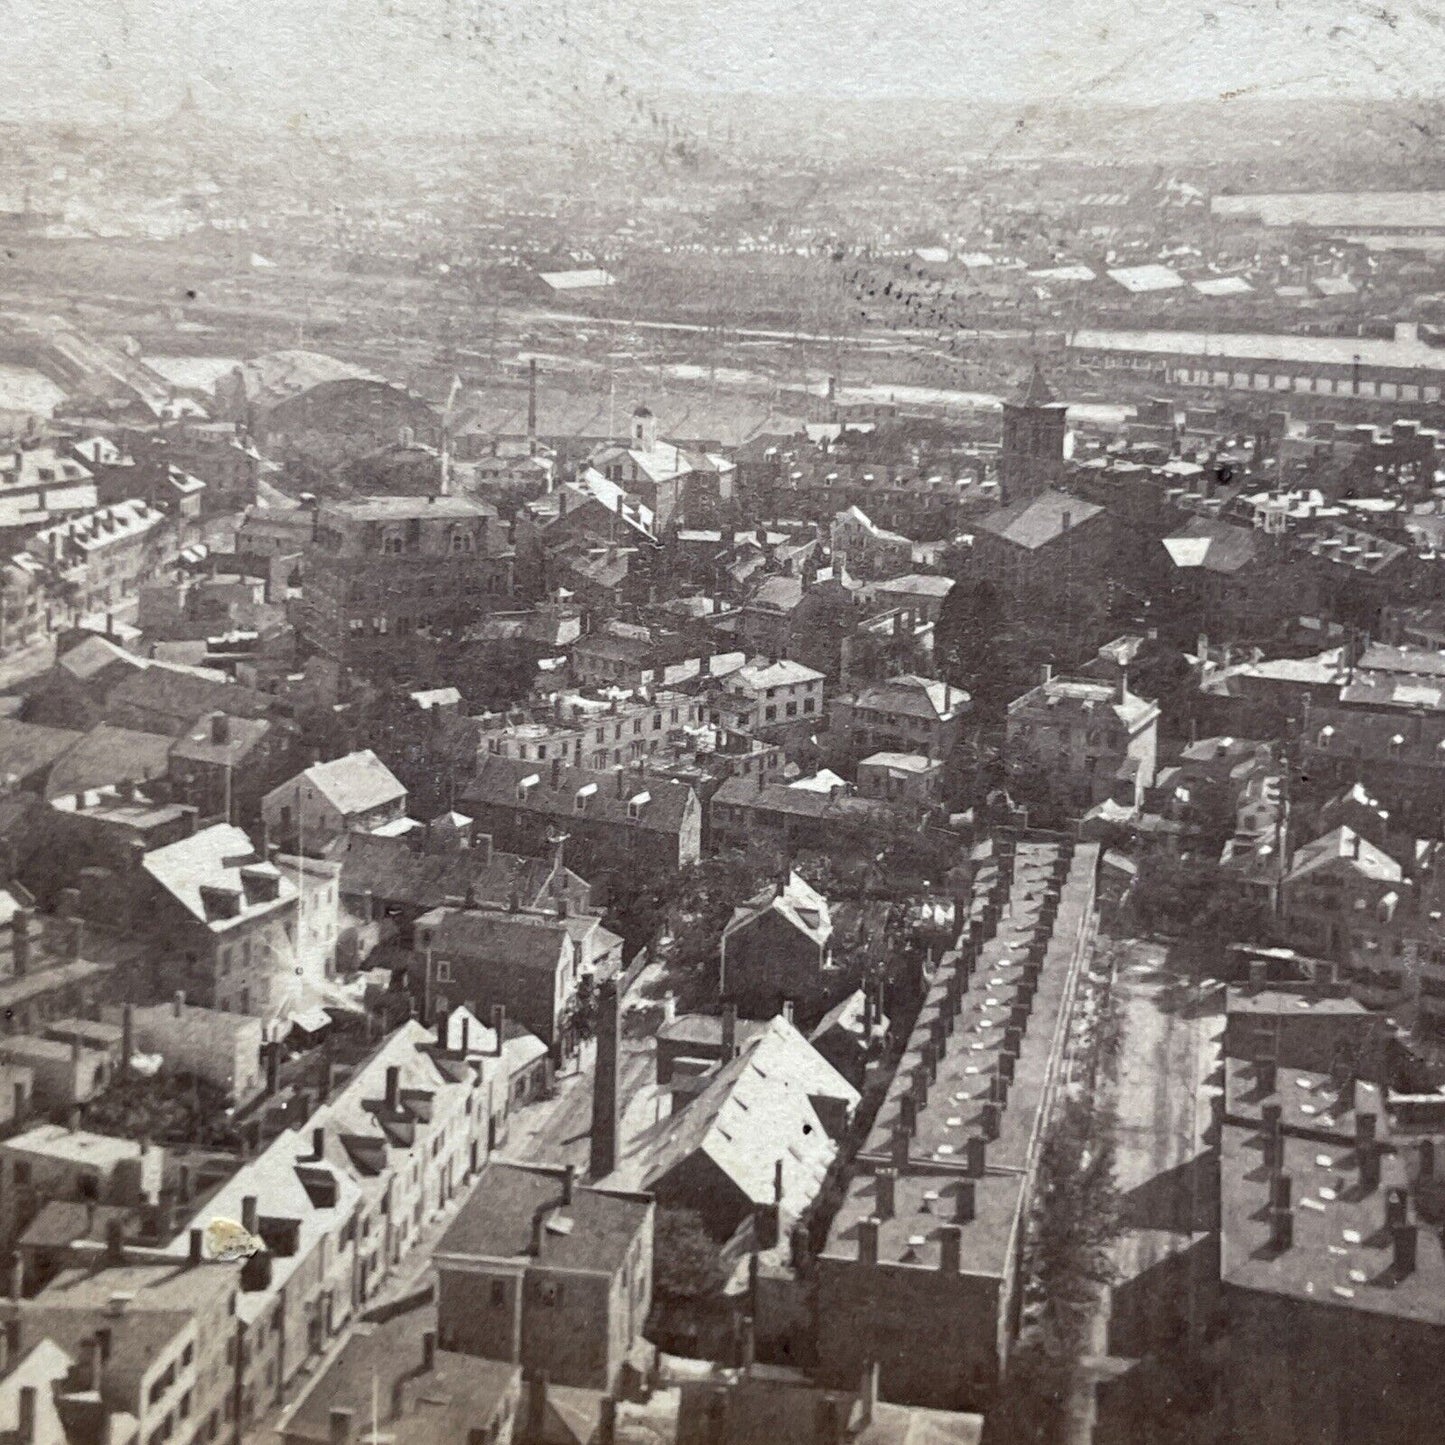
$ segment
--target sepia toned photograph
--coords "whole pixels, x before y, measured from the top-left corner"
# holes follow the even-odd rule
[[[0,1396],[0,1445],[1428,1445],[1445,1440],[1445,9],[1431,0],[652,0],[0,0]]]

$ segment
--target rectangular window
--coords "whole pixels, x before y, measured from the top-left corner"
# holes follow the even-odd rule
[[[438,960],[436,966],[436,982],[441,983],[448,983],[452,981],[452,968],[449,960]]]
[[[498,1279],[490,1282],[490,1299],[492,1307],[502,1307],[505,1303],[506,1295],[504,1283]]]
[[[538,1295],[540,1303],[546,1307],[560,1307],[562,1294],[562,1285],[555,1281],[544,1281],[540,1283]]]

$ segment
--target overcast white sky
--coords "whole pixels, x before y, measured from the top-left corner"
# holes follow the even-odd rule
[[[1136,101],[1204,98],[1221,94],[1394,96],[1445,91],[1445,19],[1430,0],[920,0],[866,5],[837,0],[321,0],[0,0],[5,65],[0,114],[8,118],[147,116],[171,109],[190,82],[204,110],[321,125],[369,118],[424,127],[489,123],[518,109],[575,117],[588,102],[630,91],[806,92],[843,98],[917,94],[1016,102],[1087,98]]]

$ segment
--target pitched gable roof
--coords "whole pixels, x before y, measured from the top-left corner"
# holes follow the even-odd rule
[[[302,774],[344,817],[362,813],[407,797],[407,790],[372,750],[366,749],[327,762],[315,764]]]
[[[505,903],[515,890],[523,906],[532,907],[541,900],[554,871],[552,861],[469,848],[447,853],[418,852],[406,838],[355,832],[342,835],[327,852],[330,859],[341,864],[340,890],[344,896],[356,897],[369,893],[380,899],[404,900],[418,907],[433,908],[445,904],[449,898],[470,899],[479,903]],[[569,870],[564,870],[565,883],[572,887],[585,886],[585,881]]]
[[[550,816],[564,815],[628,823],[640,828],[676,833],[697,803],[692,788],[676,780],[623,774],[620,792],[616,774],[563,766],[554,772],[545,766],[488,754],[460,800],[463,805],[513,807]]]
[[[23,782],[49,770],[83,735],[71,730],[25,723],[9,718],[0,718],[0,780],[8,775],[18,782]]]
[[[239,828],[223,822],[145,854],[141,862],[145,871],[192,916],[215,930],[230,927],[257,913],[273,909],[296,899],[296,887],[270,864],[261,860],[247,835]],[[208,899],[212,893],[236,899],[237,913],[220,913]],[[254,886],[264,880],[265,888]]]
[[[1237,573],[1259,556],[1260,534],[1256,529],[1238,526],[1215,518],[1195,517],[1174,533],[1163,539],[1163,545],[1175,566],[1181,569],[1201,569],[1226,575]]]
[[[1341,860],[1363,877],[1382,882],[1400,882],[1403,877],[1402,866],[1381,849],[1353,829],[1342,825],[1296,850],[1286,880],[1292,882]]]
[[[533,1257],[534,1222],[542,1216],[542,1261],[555,1267],[580,1271],[613,1273],[619,1270],[652,1209],[651,1201],[620,1197],[597,1188],[573,1186],[569,1203],[564,1201],[565,1184],[558,1172],[494,1159],[484,1166],[465,1204],[438,1244],[436,1254],[508,1259]]]
[[[648,1129],[635,1141],[616,1171],[602,1182],[608,1188],[650,1188],[701,1152],[745,1198],[759,1205],[773,1202],[776,1163],[783,1162],[783,1212],[796,1216],[815,1198],[837,1150],[814,1106],[813,1099],[842,1100],[850,1110],[857,1105],[859,1094],[784,1018],[776,1018],[744,1044],[741,1056],[718,1069],[690,1105]]]
[[[1012,544],[1032,551],[1057,541],[1065,532],[1064,520],[1067,515],[1071,527],[1077,527],[1103,514],[1104,508],[1053,489],[1046,489],[1035,497],[1022,499],[987,514],[976,524],[979,529]]]
[[[442,957],[482,960],[503,960],[511,967],[556,972],[569,960],[571,936],[564,920],[552,915],[438,907],[422,915],[417,922],[418,935],[427,939],[428,946]]]
[[[773,885],[738,907],[724,930],[724,937],[750,925],[769,913],[775,913],[819,945],[826,943],[832,932],[832,920],[828,901],[795,872],[790,872],[786,882]]]
[[[101,723],[77,737],[73,744],[52,766],[45,790],[46,799],[50,799],[123,782],[140,782],[164,776],[168,770],[173,739],[168,736]]]
[[[857,695],[855,705],[861,708],[885,711],[926,718],[931,722],[944,719],[967,707],[971,700],[967,692],[938,680],[904,673],[863,689]]]

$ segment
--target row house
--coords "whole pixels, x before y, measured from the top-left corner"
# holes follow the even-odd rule
[[[149,578],[157,564],[165,560],[164,513],[144,500],[134,499],[72,517],[36,532],[25,550],[52,569],[59,582],[60,594],[73,617],[105,611],[133,597],[142,579]]]
[[[1085,679],[1052,676],[1047,669],[1039,685],[1008,704],[1006,745],[1011,758],[1034,761],[1048,772],[1050,782],[1064,806],[1082,813],[1108,799],[1137,809],[1146,791],[1153,786],[1157,769],[1159,706],[1129,692],[1125,675],[1116,685]]]
[[[204,1258],[199,1229],[177,1257],[154,1250],[127,1251],[113,1235],[98,1258],[79,1260],[60,1272],[37,1296],[11,1305],[22,1351],[49,1339],[75,1362],[58,1389],[60,1410],[83,1432],[70,1438],[114,1438],[85,1431],[104,1424],[104,1416],[133,1418],[137,1445],[210,1445],[218,1439],[236,1439],[237,1326],[247,1299],[244,1268]]]
[[[1385,1007],[1401,1001],[1413,987],[1420,950],[1421,925],[1418,913],[1418,886],[1396,859],[1349,827],[1340,826],[1296,850],[1281,884],[1281,920],[1288,942],[1299,951],[1336,961],[1356,996],[1364,1003]]]
[[[567,859],[588,877],[595,871],[621,868],[676,870],[700,858],[703,811],[693,790],[681,782],[648,778],[620,766],[609,772],[564,766],[558,759],[545,765],[487,756],[459,801],[481,831],[491,836],[497,848],[537,857],[552,852],[559,836],[567,837]]]
[[[604,699],[572,695],[558,696],[552,719],[509,723],[502,717],[484,722],[478,734],[478,752],[523,761],[549,763],[557,760],[600,771],[614,765],[633,764],[671,746],[706,723],[706,709],[701,699],[672,691]]]
[[[776,739],[801,730],[807,733],[817,730],[822,714],[826,674],[789,659],[755,659],[730,674],[714,699],[710,714],[712,722],[741,732]]]
[[[900,807],[879,798],[857,796],[843,780],[831,774],[787,784],[760,774],[731,778],[714,793],[709,805],[709,841],[714,852],[760,848],[779,849],[787,856],[801,850],[838,854],[862,850],[875,851],[879,842],[896,833],[900,825],[912,828],[918,820],[912,807]]]
[[[571,1050],[575,1042],[568,1034],[569,1019],[584,978],[593,988],[622,969],[622,940],[604,927],[596,916],[569,914],[563,905],[556,913],[524,911],[518,907],[500,911],[453,907],[437,908],[417,919],[409,980],[414,998],[421,998],[424,1017],[459,1002],[480,1017],[488,1017],[499,1007],[553,1049],[557,1057]]]
[[[70,1383],[139,1419],[141,1445],[208,1445],[219,1437],[235,1440],[257,1428],[333,1345],[504,1137],[515,1081],[546,1065],[544,1048],[516,1027],[488,1030],[464,1011],[455,1011],[435,1033],[413,1020],[396,1032],[299,1131],[286,1129],[215,1188],[192,1194],[183,1168],[164,1216],[181,1224],[170,1244],[141,1249],[126,1245],[121,1210],[163,1203],[160,1150],[49,1126],[0,1145],[0,1197],[88,1200],[107,1211],[104,1247],[82,1238],[40,1294],[17,1304],[21,1334],[58,1339],[88,1373]],[[256,1246],[244,1258],[218,1257],[206,1227],[216,1218],[232,1219]]]
[[[237,1416],[242,1431],[253,1428],[281,1402],[287,1389],[324,1354],[419,1243],[428,1224],[457,1197],[504,1134],[510,1096],[508,1072],[519,1069],[519,1059],[473,1018],[457,1016],[435,1033],[417,1021],[406,1022],[309,1120],[304,1131],[286,1130],[209,1197],[174,1247],[216,1215],[236,1220],[264,1246],[244,1262],[238,1307]]]
[[[307,978],[313,985],[330,971],[335,959],[305,945],[302,897],[309,875],[293,869],[290,876],[273,862],[260,856],[244,831],[227,824],[217,824],[144,855],[140,865],[149,909],[141,925],[179,962],[177,979],[189,997],[208,1007],[267,1016],[296,999]],[[335,908],[334,880],[330,897]]]
[[[919,754],[945,763],[963,741],[972,704],[969,693],[939,680],[904,674],[834,699],[831,709],[831,729],[843,749],[855,759],[878,752]]]

